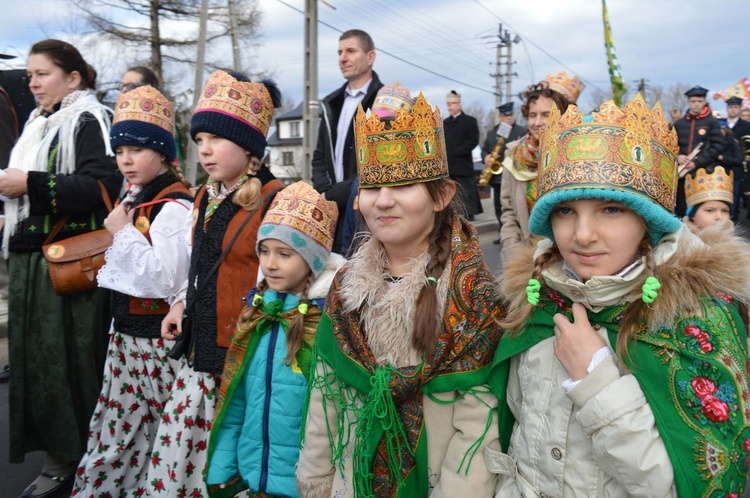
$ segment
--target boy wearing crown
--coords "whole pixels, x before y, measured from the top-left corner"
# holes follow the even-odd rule
[[[697,170],[694,177],[690,175],[686,177],[685,186],[687,209],[687,214],[684,220],[691,228],[701,229],[716,223],[723,223],[730,219],[734,196],[734,190],[733,185],[734,175],[731,170],[728,174],[723,167],[719,166],[710,174],[705,170]]]
[[[610,101],[589,116],[579,115],[573,105],[562,115],[554,108],[540,137],[539,196],[530,216],[530,232],[543,238],[535,247],[515,253],[501,278],[501,295],[509,307],[489,382],[498,399],[498,415],[502,454],[486,448],[488,468],[500,476],[496,497],[545,496],[627,496],[674,497],[742,496],[747,481],[750,458],[750,397],[746,356],[745,329],[738,307],[750,301],[750,245],[726,229],[707,238],[695,234],[672,214],[675,200],[677,136],[668,126],[659,104],[650,110],[639,95],[622,109]]]

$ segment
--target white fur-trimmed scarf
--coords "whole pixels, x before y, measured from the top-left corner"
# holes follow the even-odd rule
[[[109,131],[111,127],[111,121],[109,109],[97,101],[93,90],[79,90],[71,93],[63,99],[60,110],[48,116],[41,115],[41,107],[34,111],[26,124],[22,134],[12,151],[8,168],[16,168],[25,172],[38,171],[47,171],[49,166],[49,155],[52,143],[57,136],[59,147],[56,156],[54,173],[59,174],[73,174],[76,169],[76,157],[75,153],[76,137],[80,124],[80,116],[86,112],[90,114],[98,121],[105,144],[105,151],[108,156],[114,155],[109,142]],[[16,232],[18,225],[29,216],[29,203],[28,194],[5,202],[5,228],[2,245],[4,256],[8,256],[8,244],[11,236]]]

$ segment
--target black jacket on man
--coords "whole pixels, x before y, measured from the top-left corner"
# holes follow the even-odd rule
[[[718,156],[724,148],[725,143],[721,127],[717,119],[712,114],[710,108],[707,104],[699,115],[693,115],[687,112],[685,116],[676,121],[674,125],[678,135],[679,154],[688,155],[701,142],[702,147],[699,153],[693,160],[697,169],[702,168],[711,171],[716,164]],[[683,217],[686,213],[686,199],[684,189],[685,178],[679,178],[676,199],[675,214],[679,217]],[[688,174],[695,175],[694,171]]]
[[[703,144],[701,150],[693,160],[697,168],[710,168],[715,165],[718,156],[724,148],[724,139],[719,122],[711,113],[710,107],[706,106],[697,117],[688,113],[682,118],[676,121],[674,126],[678,134],[679,154],[688,155],[699,143]]]
[[[350,123],[344,145],[343,170],[344,168],[343,182],[336,183],[334,164],[334,153],[337,136],[338,121],[345,98],[345,92],[348,82],[324,98],[321,107],[321,117],[316,148],[313,154],[312,163],[312,174],[313,186],[318,192],[326,194],[326,199],[337,202],[339,210],[339,220],[343,221],[352,181],[357,175],[356,157],[353,124],[354,120]],[[378,76],[373,70],[372,78],[366,94],[361,103],[364,110],[371,108],[378,90],[384,86],[380,81]]]
[[[455,117],[450,116],[444,120],[444,132],[449,171],[450,177],[474,177],[474,167],[472,157],[472,150],[479,144],[479,131],[477,121],[474,117],[469,116],[462,112],[462,113]]]
[[[750,152],[750,122],[746,121],[742,119],[738,119],[735,123],[733,127],[731,127],[734,136],[740,144],[741,148],[745,153]],[[742,140],[743,137],[748,137],[747,141]]]

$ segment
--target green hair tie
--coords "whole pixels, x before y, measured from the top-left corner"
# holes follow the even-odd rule
[[[658,291],[661,287],[661,285],[657,278],[650,276],[646,280],[642,288],[642,300],[647,304],[653,303],[658,296]]]
[[[308,310],[308,304],[306,303],[301,303],[303,304],[299,304],[299,305],[297,308],[300,314],[305,315],[307,314]]]
[[[536,279],[530,279],[526,288],[527,298],[528,303],[533,306],[537,306],[539,302],[540,296],[539,290],[541,289],[541,283]]]
[[[263,300],[262,295],[256,294],[253,298],[252,302],[252,306],[255,307],[257,307],[261,305]]]
[[[432,283],[435,284],[437,283],[437,279],[434,277],[431,276],[426,278],[427,281]]]

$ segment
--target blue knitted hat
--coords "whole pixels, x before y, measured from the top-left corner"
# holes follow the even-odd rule
[[[621,110],[611,101],[605,102],[600,109],[585,117],[578,114],[576,105],[570,106],[562,117],[554,105],[540,140],[540,158],[538,184],[539,198],[530,214],[529,229],[532,234],[554,239],[549,217],[556,206],[563,202],[584,199],[598,199],[620,202],[641,216],[646,223],[652,245],[656,245],[665,234],[677,231],[682,223],[673,213],[678,176],[676,165],[677,140],[675,131],[669,128],[659,102],[650,110],[639,94]]]
[[[275,84],[271,81],[251,82],[242,73],[229,73],[219,70],[211,75],[202,93],[191,120],[190,134],[194,141],[197,133],[206,132],[230,140],[260,159],[264,158],[264,153],[267,143],[266,138],[275,107],[280,105],[281,95]]]
[[[168,162],[172,162],[176,156],[176,146],[174,136],[174,105],[154,87],[145,85],[120,94],[116,104],[112,127],[110,131],[110,143],[113,151],[119,146],[126,145],[149,148],[163,154]]]

